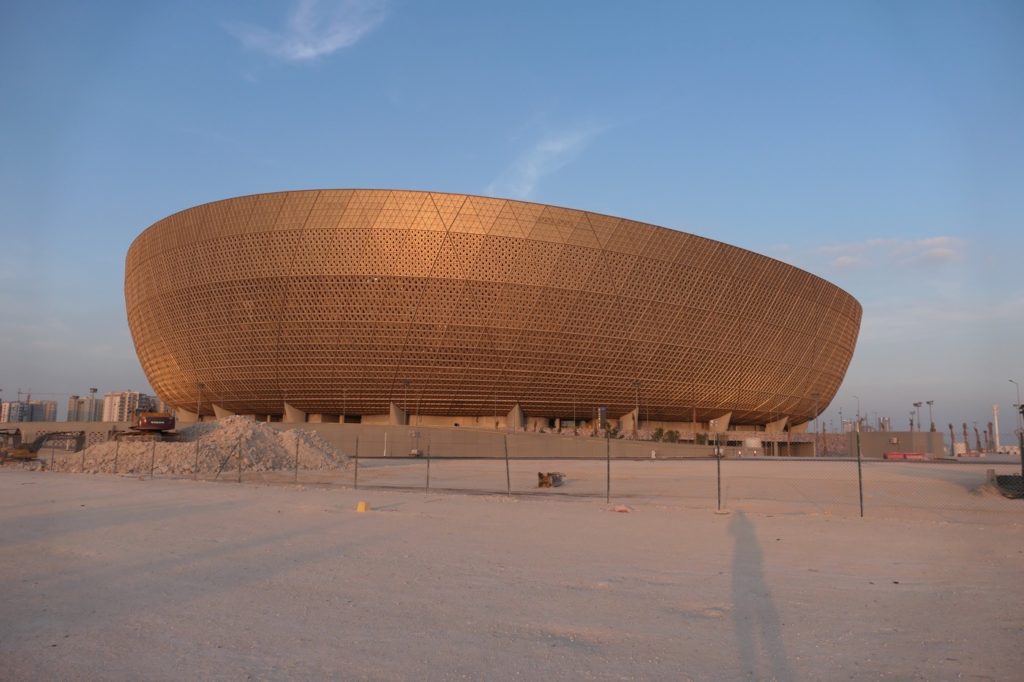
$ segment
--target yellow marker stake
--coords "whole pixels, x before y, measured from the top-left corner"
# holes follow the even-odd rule
[[[360,513],[368,511],[370,509],[369,504],[365,501],[359,501],[355,510]]]

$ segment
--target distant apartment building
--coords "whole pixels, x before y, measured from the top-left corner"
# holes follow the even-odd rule
[[[73,422],[77,421],[88,422],[101,421],[103,416],[103,403],[94,395],[83,397],[75,395],[70,395],[67,405],[67,414],[66,421]]]
[[[6,401],[0,404],[0,422],[41,422],[56,421],[57,407],[57,402],[53,400],[20,400],[18,401]]]
[[[102,415],[102,422],[129,421],[133,419],[136,411],[154,411],[158,400],[153,396],[138,392],[130,391],[107,393],[103,398]]]

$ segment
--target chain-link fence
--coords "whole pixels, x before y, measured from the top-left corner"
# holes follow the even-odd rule
[[[773,457],[771,444],[758,450],[735,440],[727,447],[724,438],[709,444],[660,442],[568,434],[512,433],[479,430],[356,425],[269,425],[272,436],[224,433],[204,424],[192,440],[173,442],[110,440],[77,452],[50,446],[37,454],[44,468],[68,472],[101,472],[149,478],[187,478],[215,482],[338,486],[372,490],[416,490],[505,495],[589,498],[618,503],[652,503],[687,508],[733,510],[768,513],[845,514],[1002,511],[1021,507],[1001,495],[992,477],[1018,473],[1021,466],[1011,459],[995,462],[983,459],[926,461],[869,459],[853,456]]]

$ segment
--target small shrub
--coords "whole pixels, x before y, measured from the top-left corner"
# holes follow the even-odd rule
[[[664,435],[664,440],[671,443],[675,443],[679,441],[679,432],[675,430],[668,430]]]
[[[661,441],[664,436],[664,428],[659,427],[652,433],[652,441]]]

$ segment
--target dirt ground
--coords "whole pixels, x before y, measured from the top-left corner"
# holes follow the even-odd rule
[[[656,471],[640,462],[620,466],[614,481],[630,513],[612,513],[603,500],[603,469],[595,462],[572,470],[569,483],[598,496],[535,495],[515,497],[282,484],[234,483],[0,470],[0,569],[6,578],[0,603],[0,679],[601,679],[1019,679],[1024,665],[1024,503],[985,493],[982,468],[875,468],[866,518],[856,515],[857,489],[819,469],[795,477],[758,461],[734,470],[726,486],[729,515],[716,515],[708,462],[699,469],[659,469],[663,487],[695,485],[695,496],[646,494]],[[460,469],[434,471],[440,482],[493,477],[494,463],[460,462]],[[361,476],[419,481],[419,463],[368,465]],[[515,476],[526,486],[535,463],[519,462]],[[816,482],[836,485],[834,493],[815,498]],[[354,511],[360,499],[371,504],[366,514]],[[503,465],[494,486],[504,487]]]

